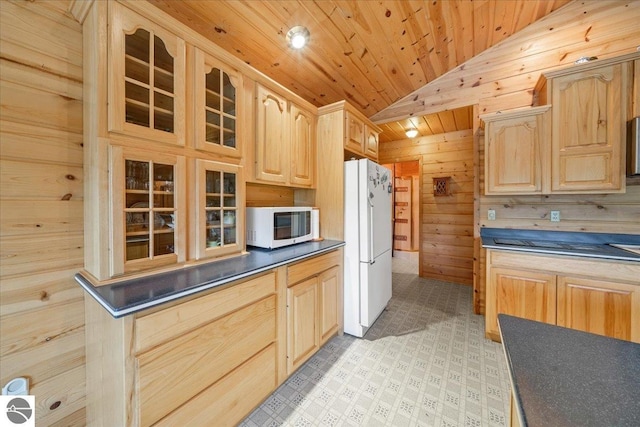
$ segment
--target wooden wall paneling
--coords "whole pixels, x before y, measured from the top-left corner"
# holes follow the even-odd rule
[[[38,426],[85,425],[85,343],[84,294],[72,277],[83,266],[83,169],[82,104],[83,100],[82,29],[66,12],[67,2],[7,2],[2,3],[0,18],[0,42],[2,46],[0,93],[2,97],[0,131],[0,236],[2,240],[0,266],[0,380],[3,384],[17,376],[30,377],[30,393],[36,396],[36,422]]]
[[[82,365],[68,370],[62,374],[40,383],[32,384],[30,393],[40,397],[36,397],[36,406],[35,410],[36,418],[36,422],[38,426],[45,425],[45,426],[59,422],[66,418],[66,416],[84,408],[86,395],[85,374],[85,367]],[[64,411],[57,410],[64,407]]]
[[[395,163],[419,159],[421,171],[421,189],[420,276],[470,285],[473,281],[473,223],[474,191],[473,168],[473,138],[471,129],[428,137],[381,143],[379,157],[381,163]],[[443,197],[433,196],[433,177],[452,176],[452,195]]]
[[[294,206],[294,189],[289,187],[265,185],[264,184],[248,183],[246,185],[246,207],[260,207],[264,206],[268,207],[283,206]]]

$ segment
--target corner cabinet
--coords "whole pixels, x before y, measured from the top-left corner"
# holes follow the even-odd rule
[[[549,185],[548,154],[547,146],[550,139],[550,106],[537,107],[485,115],[480,117],[485,123],[485,187],[484,191],[486,195],[505,194],[538,194],[547,193]]]
[[[255,159],[255,178],[256,182],[304,187],[313,187],[315,180],[315,115],[293,103],[277,93],[259,84],[256,87],[256,136]]]
[[[560,193],[616,193],[625,191],[625,154],[627,114],[629,108],[633,70],[633,59],[638,53],[608,60],[599,60],[544,74],[536,87],[540,104],[552,104],[551,131],[551,192]]]
[[[185,42],[177,36],[116,2],[109,2],[109,36],[108,125],[109,131],[146,139],[183,145],[185,136]]]
[[[500,338],[496,316],[501,313],[630,341],[640,342],[640,263],[629,261],[613,261],[588,258],[519,253],[496,250],[487,250],[487,276],[486,335],[497,342]]]
[[[342,258],[343,250],[339,249],[326,254],[318,256],[287,266],[287,328],[288,332],[287,361],[287,373],[291,374],[313,355],[327,340],[342,330]]]

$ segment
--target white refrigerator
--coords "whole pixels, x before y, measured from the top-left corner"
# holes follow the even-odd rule
[[[345,161],[345,225],[344,306],[344,332],[362,338],[388,304],[392,294],[391,258],[392,254],[392,176],[390,170],[367,159]]]

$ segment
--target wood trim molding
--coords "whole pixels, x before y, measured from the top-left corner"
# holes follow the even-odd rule
[[[89,12],[95,1],[96,0],[70,0],[68,8],[68,12],[81,24],[84,22]]]

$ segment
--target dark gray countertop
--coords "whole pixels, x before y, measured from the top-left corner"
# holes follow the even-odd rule
[[[575,256],[607,259],[621,261],[633,261],[640,262],[640,255],[609,245],[613,244],[640,245],[640,235],[628,234],[598,233],[551,231],[511,229],[484,228],[480,230],[483,248],[520,251],[547,254]]]
[[[498,320],[502,341],[508,365],[517,410],[523,427],[552,426],[572,427],[609,426],[640,426],[640,344],[615,339],[506,315],[498,314]]]
[[[80,273],[75,275],[76,281],[90,294],[113,316],[117,318],[146,309],[265,271],[290,263],[336,249],[344,245],[343,241],[324,240],[315,242],[307,242],[272,250],[249,247],[247,254],[227,259],[190,266],[180,269],[139,278],[120,281],[109,285],[96,286]]]

